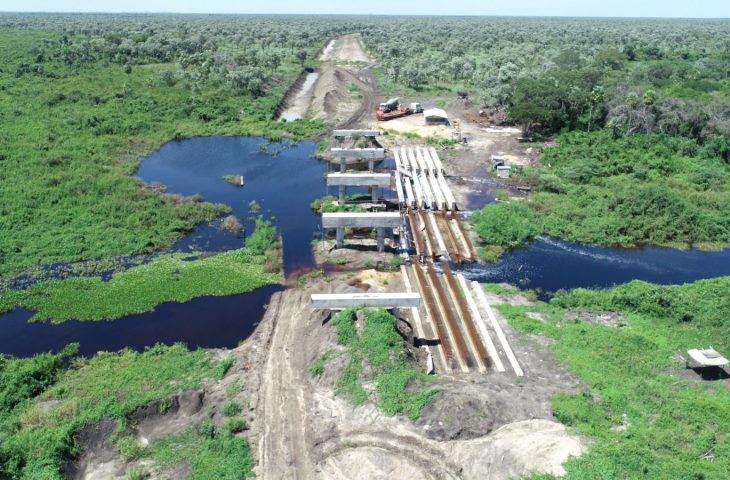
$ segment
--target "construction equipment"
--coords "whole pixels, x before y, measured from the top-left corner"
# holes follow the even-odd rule
[[[376,117],[378,121],[385,121],[410,115],[416,113],[422,113],[423,109],[420,103],[412,103],[408,106],[402,105],[398,98],[392,98],[388,102],[380,104],[376,112]]]

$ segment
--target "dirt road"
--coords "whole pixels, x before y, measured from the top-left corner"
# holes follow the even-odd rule
[[[373,60],[367,53],[363,45],[361,33],[345,35],[331,41],[323,51],[319,59],[323,61],[342,62],[354,62],[371,63]]]
[[[308,75],[308,78],[317,78],[313,85],[305,83],[287,94],[282,115],[290,121],[298,118],[321,119],[340,128],[353,128],[364,122],[375,110],[377,103],[377,91],[375,78],[370,67],[363,64],[372,62],[365,50],[359,33],[332,39],[324,49],[320,57],[323,62],[318,71]]]
[[[305,397],[303,386],[305,381],[301,366],[308,364],[305,345],[295,345],[296,342],[301,342],[307,333],[302,331],[306,324],[297,320],[309,317],[311,309],[303,292],[296,290],[290,290],[280,294],[276,294],[266,313],[267,321],[274,322],[273,331],[268,348],[268,353],[261,374],[263,381],[259,391],[258,409],[256,419],[263,429],[259,440],[258,473],[261,478],[282,479],[298,479],[315,478],[313,465],[309,459],[304,419],[306,406],[310,400]]]

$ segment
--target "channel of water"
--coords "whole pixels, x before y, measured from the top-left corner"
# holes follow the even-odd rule
[[[244,224],[246,232],[252,232],[254,215],[250,211],[250,202],[255,201],[266,218],[273,218],[284,239],[284,275],[291,276],[313,268],[311,243],[321,233],[319,217],[310,210],[310,202],[328,193],[324,178],[331,166],[314,158],[315,144],[269,143],[263,139],[239,137],[207,137],[171,142],[143,161],[137,175],[146,182],[159,182],[168,186],[168,192],[186,195],[201,194],[206,201],[226,204]],[[90,355],[103,350],[117,350],[127,347],[139,350],[157,343],[185,342],[190,347],[231,348],[251,334],[261,319],[273,293],[283,290],[283,286],[269,286],[246,294],[224,297],[203,297],[184,303],[168,303],[158,306],[155,311],[106,322],[27,323],[33,313],[19,309],[0,317],[0,353],[23,357],[46,351],[59,351],[70,342],[80,342],[82,355]],[[469,278],[486,282],[505,282],[546,292],[578,287],[606,287],[638,279],[664,284],[682,283],[730,274],[730,251],[708,252],[653,248],[631,250],[588,247],[547,238],[508,253],[499,265],[476,264],[461,269]],[[173,251],[220,251],[242,247],[246,235],[226,232],[215,222],[200,227],[174,246]],[[232,186],[223,180],[224,175],[244,175],[245,187]]]

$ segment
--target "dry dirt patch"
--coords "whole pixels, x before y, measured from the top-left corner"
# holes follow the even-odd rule
[[[319,59],[323,61],[346,62],[354,62],[371,63],[372,59],[367,53],[362,42],[362,36],[358,33],[343,36],[331,41],[325,48]]]

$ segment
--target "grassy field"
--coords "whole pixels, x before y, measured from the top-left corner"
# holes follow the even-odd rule
[[[413,420],[418,420],[422,410],[439,391],[435,389],[423,389],[424,384],[432,378],[417,371],[407,359],[403,350],[403,341],[396,329],[396,319],[384,310],[367,309],[365,313],[367,319],[364,324],[362,333],[358,333],[355,325],[356,310],[346,310],[340,313],[333,319],[332,324],[337,331],[338,343],[346,347],[347,365],[336,387],[336,394],[349,396],[355,406],[365,403],[370,397],[363,386],[364,382],[374,384],[376,393],[372,399],[386,415],[404,414]],[[332,356],[331,351],[318,360],[311,368],[313,376],[321,375],[327,362]],[[362,374],[366,363],[372,376]]]
[[[319,122],[278,123],[272,120],[273,112],[298,70],[289,65],[280,68],[280,81],[275,83],[268,95],[259,97],[232,92],[226,85],[215,81],[198,82],[193,89],[186,81],[176,79],[176,63],[146,63],[129,68],[100,60],[74,66],[50,60],[30,70],[22,66],[35,64],[34,49],[41,48],[45,40],[60,42],[61,31],[1,30],[0,41],[0,158],[0,277],[18,273],[36,265],[104,258],[109,256],[150,253],[167,247],[197,224],[218,217],[226,208],[189,199],[162,195],[141,188],[141,183],[132,177],[142,157],[172,139],[204,135],[261,135],[279,139],[284,134],[300,140],[323,130]]]
[[[566,466],[569,479],[689,479],[724,480],[730,468],[730,391],[726,381],[703,381],[690,371],[684,371],[684,362],[677,357],[686,354],[687,349],[713,347],[727,355],[730,348],[730,276],[679,286],[659,286],[637,281],[605,291],[578,290],[559,293],[550,303],[518,307],[503,305],[499,307],[512,326],[523,332],[555,338],[554,350],[560,360],[585,382],[585,390],[579,394],[560,394],[553,399],[553,411],[556,417],[575,431],[596,440],[583,457],[569,461]],[[615,326],[604,325],[597,321],[588,321],[594,312],[620,312]],[[539,312],[546,320],[542,321],[527,316],[527,312]]]
[[[129,442],[127,416],[140,407],[179,391],[199,388],[203,380],[220,375],[219,365],[209,360],[204,350],[190,352],[182,345],[168,347],[158,346],[141,353],[127,351],[100,354],[88,360],[83,359],[73,360],[69,369],[63,366],[73,355],[73,346],[60,355],[39,355],[31,359],[13,360],[0,359],[0,478],[61,479],[60,468],[64,461],[80,452],[74,436],[79,429],[96,424],[103,419],[111,419],[117,422],[116,446],[128,460],[147,453]],[[194,478],[241,478],[249,475],[252,462],[247,442],[207,427],[200,427],[201,433],[186,440],[185,460],[190,461]],[[152,444],[152,456],[164,464],[161,452],[165,447]],[[235,466],[237,474],[231,475],[231,465]]]
[[[191,465],[190,480],[206,480],[210,479],[231,480],[240,480],[254,476],[252,469],[254,465],[249,443],[242,439],[234,436],[230,429],[225,429],[218,431],[209,424],[195,430],[191,430],[181,435],[162,440],[153,446],[150,452],[146,456],[152,459],[155,464],[167,469],[171,469],[182,463],[187,463]],[[228,425],[234,425],[232,420]]]

